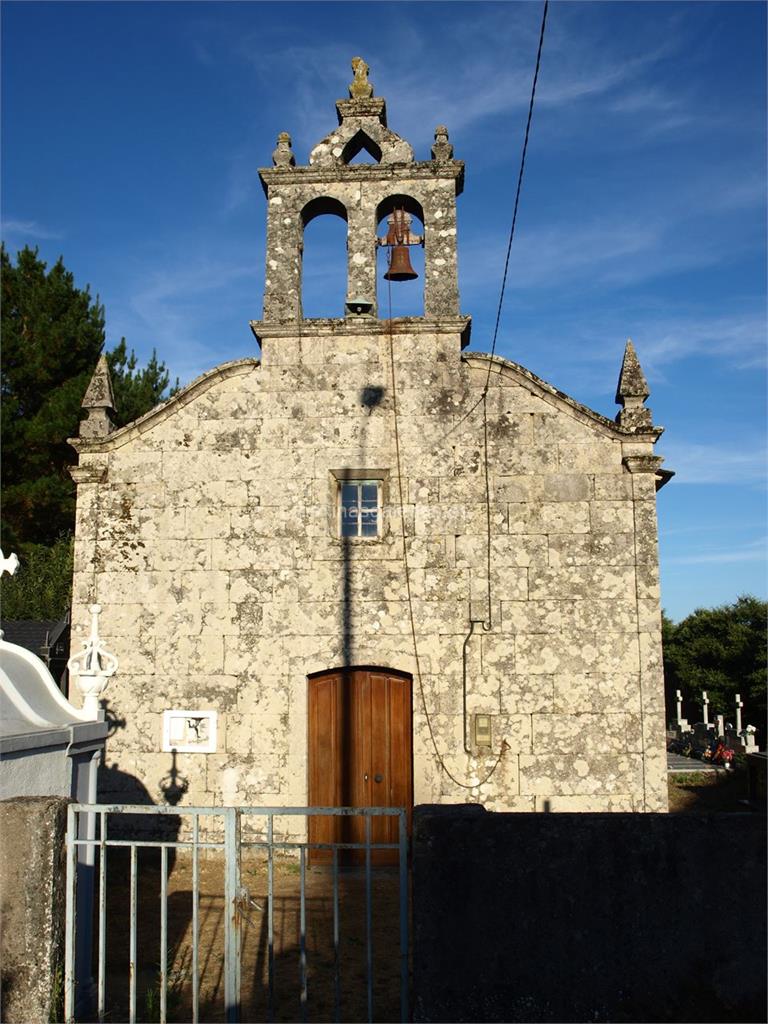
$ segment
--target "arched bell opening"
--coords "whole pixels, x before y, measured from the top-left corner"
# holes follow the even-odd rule
[[[367,133],[360,129],[349,139],[342,151],[341,162],[347,164],[371,163],[376,164],[380,163],[382,156],[382,150],[378,145]]]
[[[411,235],[421,237],[422,243],[409,244],[396,255],[391,245],[378,245],[377,266],[377,288],[379,317],[384,318],[403,316],[423,316],[425,308],[424,293],[425,286],[424,213],[421,204],[413,197],[403,194],[395,194],[383,200],[377,207],[377,234],[380,239],[386,237],[389,227],[388,218],[396,211],[404,211],[411,219],[408,228]],[[411,280],[387,280],[385,276],[390,268],[390,260],[394,258],[410,266],[417,276]]]
[[[347,285],[347,210],[343,203],[333,197],[321,196],[310,201],[301,211],[302,234],[301,245],[300,283],[302,316],[306,318],[337,318],[343,316]]]

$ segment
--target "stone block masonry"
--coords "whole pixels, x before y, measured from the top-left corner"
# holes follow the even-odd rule
[[[161,749],[163,711],[175,708],[218,711],[217,751],[173,755],[191,803],[306,804],[308,797],[308,676],[350,666],[377,666],[413,676],[413,798],[416,803],[470,799],[495,809],[542,810],[552,802],[582,810],[665,811],[666,774],[655,492],[667,477],[652,449],[660,433],[644,404],[648,390],[635,353],[627,347],[616,399],[622,407],[617,423],[586,408],[513,362],[466,351],[471,321],[458,308],[455,206],[465,173],[440,125],[429,161],[414,161],[411,146],[387,127],[384,101],[364,92],[356,61],[357,96],[337,103],[339,125],[313,149],[308,166],[297,166],[287,133],[279,136],[272,167],[260,171],[269,209],[263,320],[251,322],[262,356],[223,364],[135,423],[113,431],[107,380],[91,389],[94,414],[75,445],[79,453],[73,632],[85,630],[89,603],[102,605],[102,634],[122,665],[110,688],[110,707],[120,725],[109,741],[110,779],[136,777],[157,801],[173,757]],[[397,208],[421,219],[425,252],[424,316],[377,319],[376,247],[379,224]],[[339,319],[305,319],[301,312],[301,256],[305,223],[318,215],[342,215],[348,226],[347,305]],[[340,486],[348,480],[374,480],[380,499],[375,537],[341,537]],[[491,716],[492,747],[465,749],[467,714]],[[379,161],[372,165],[348,163],[364,147]],[[491,780],[479,786],[505,742],[507,748]],[[401,460],[394,449],[396,399]]]

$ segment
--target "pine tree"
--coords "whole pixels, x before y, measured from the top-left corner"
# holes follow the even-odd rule
[[[83,397],[105,342],[105,310],[98,298],[92,299],[88,286],[79,289],[61,257],[49,270],[36,249],[23,248],[14,266],[4,246],[0,246],[2,281],[1,423],[2,427],[2,546],[6,553],[14,549],[23,560],[27,551],[38,567],[62,564],[59,557],[47,559],[40,547],[51,549],[74,531],[75,487],[68,470],[77,458],[67,439],[77,435]],[[107,356],[111,368],[119,423],[129,422],[161,401],[169,383],[169,374],[154,352],[145,369],[138,368],[136,357],[123,340]],[[49,588],[50,580],[40,578],[40,586]]]

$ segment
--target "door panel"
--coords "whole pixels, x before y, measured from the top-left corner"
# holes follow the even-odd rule
[[[352,669],[309,678],[309,804],[315,806],[403,806],[407,809],[409,830],[412,802],[411,678],[380,670]],[[311,818],[309,833],[311,842],[365,842],[365,820],[362,816],[346,818]],[[373,842],[398,842],[397,818],[379,817],[371,821],[371,834]],[[372,857],[375,863],[397,863],[397,851],[375,851]],[[342,863],[364,863],[364,851],[349,851]],[[331,862],[331,851],[316,851],[310,856],[313,863]]]
[[[336,753],[340,745],[339,729],[342,725],[339,678],[334,675],[312,680],[310,691],[308,732],[311,739],[309,754],[309,778],[310,804],[320,806],[336,806],[341,804],[341,774],[338,770]],[[332,818],[310,818],[310,829],[312,842],[333,842],[335,837],[335,824]]]

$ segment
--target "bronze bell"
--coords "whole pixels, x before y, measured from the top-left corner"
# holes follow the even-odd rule
[[[392,246],[389,267],[384,276],[385,280],[396,281],[406,281],[416,279],[418,275],[411,265],[408,247],[409,246],[402,244]]]

